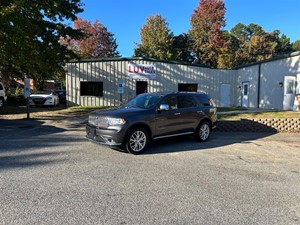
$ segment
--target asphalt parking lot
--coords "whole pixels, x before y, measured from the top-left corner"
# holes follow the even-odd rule
[[[177,138],[154,142],[145,154],[137,156],[114,150],[88,142],[84,137],[84,125],[79,122],[61,122],[49,123],[41,121],[5,121],[0,119],[0,224],[31,224],[171,224],[277,224],[300,224],[300,134],[239,133],[231,132],[213,132],[210,140],[205,143],[199,143],[190,138]]]

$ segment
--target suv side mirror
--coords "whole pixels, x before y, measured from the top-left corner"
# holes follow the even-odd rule
[[[158,110],[162,111],[166,111],[169,110],[169,105],[167,104],[162,104],[160,105]]]

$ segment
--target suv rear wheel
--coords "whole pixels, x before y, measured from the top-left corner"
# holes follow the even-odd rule
[[[195,134],[196,138],[197,139],[202,142],[204,142],[208,140],[210,135],[211,130],[211,126],[210,126],[209,122],[205,121],[203,122],[201,122]]]
[[[141,128],[134,128],[134,129],[130,131],[125,140],[124,146],[125,144],[125,150],[132,154],[139,154],[143,152],[146,148],[148,144],[149,140],[149,136],[147,131],[145,129]]]

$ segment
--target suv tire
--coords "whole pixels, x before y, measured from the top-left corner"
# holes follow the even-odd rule
[[[210,126],[209,122],[205,121],[203,122],[201,122],[198,127],[195,134],[197,140],[202,141],[200,142],[204,142],[208,140],[210,136],[211,130],[211,124]]]
[[[129,132],[126,139],[125,140],[124,147],[125,145],[125,150],[132,154],[139,154],[143,152],[146,148],[148,144],[149,140],[149,136],[147,131],[145,129],[141,128],[135,128]]]

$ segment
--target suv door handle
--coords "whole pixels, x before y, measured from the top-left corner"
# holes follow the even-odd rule
[[[197,113],[203,115],[205,113],[202,111],[197,111]]]
[[[174,113],[174,115],[180,115],[182,113],[177,112],[179,113]]]

